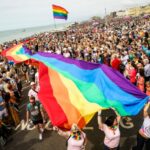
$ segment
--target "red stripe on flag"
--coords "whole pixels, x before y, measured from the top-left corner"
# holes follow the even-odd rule
[[[64,112],[60,106],[57,102],[57,101],[53,94],[53,90],[50,82],[50,76],[48,74],[48,68],[42,63],[38,64],[40,65],[39,74],[40,88],[40,92],[39,90],[38,96],[45,109],[48,114],[49,118],[50,117],[52,124],[60,127],[63,127],[63,124],[66,123],[67,123],[67,118]]]
[[[67,13],[69,12],[64,8],[60,6],[56,5],[52,5],[53,11],[54,9],[57,10],[61,10],[66,12]]]

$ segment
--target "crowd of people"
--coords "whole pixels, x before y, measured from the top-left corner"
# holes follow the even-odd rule
[[[40,33],[42,34],[32,36],[30,41],[25,44],[33,53],[40,52],[46,52],[60,54],[67,58],[74,58],[79,60],[83,60],[96,63],[103,63],[110,66],[115,69],[119,71],[142,91],[147,93],[147,95],[150,95],[150,62],[149,64],[150,58],[150,37],[149,33],[150,29],[150,18],[145,18],[141,16],[140,17],[136,17],[128,19],[121,19],[99,20],[94,20],[82,23],[83,24],[75,24],[70,27],[65,31],[56,32],[54,33],[50,32]],[[2,45],[0,45],[0,49],[3,50],[8,48],[20,42],[15,40],[11,42],[7,42]]]
[[[47,32],[36,35],[25,39],[19,40],[15,40],[10,42],[6,42],[0,45],[0,52],[15,45],[21,42],[28,41],[25,44],[26,47],[31,50],[32,54],[39,52],[44,52],[60,54],[67,58],[71,58],[96,63],[105,64],[121,72],[124,76],[126,78],[140,90],[150,96],[150,17],[145,18],[141,16],[126,19],[124,18],[113,18],[109,20],[98,19],[94,19],[80,24],[76,23],[71,26],[64,31],[53,32]],[[43,126],[42,126],[45,121],[45,116],[41,104],[36,102],[40,101],[39,100],[37,94],[39,89],[38,76],[38,71],[35,66],[27,65],[24,63],[15,65],[14,63],[1,56],[0,57],[0,128],[9,125],[16,127],[20,123],[19,110],[19,104],[22,99],[22,79],[28,84],[30,83],[31,88],[28,94],[29,98],[29,103],[27,107],[27,119],[28,121],[31,114],[33,123],[37,126],[39,133],[39,139],[42,139]],[[110,132],[105,125],[109,126],[108,122],[104,124],[99,120],[100,129],[105,133]],[[115,128],[118,130],[113,131],[117,139],[119,135],[120,136],[118,128]],[[105,139],[105,149],[109,149],[109,145],[107,145],[108,139]],[[55,130],[59,131],[60,134],[64,135],[62,131],[55,126]],[[3,129],[0,136],[7,137]],[[73,137],[73,132],[65,134],[69,139],[71,134]],[[80,132],[80,139],[86,135]],[[38,113],[39,120],[35,117]],[[119,143],[117,146],[112,148],[118,148]],[[119,118],[115,123],[119,122]],[[148,120],[148,124],[150,125],[150,121]],[[36,108],[34,105],[31,104],[36,104]],[[82,143],[85,143],[83,139]]]

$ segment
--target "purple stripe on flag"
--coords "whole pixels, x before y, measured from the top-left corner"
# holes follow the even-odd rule
[[[67,20],[67,17],[65,16],[54,16],[55,19],[63,19]]]
[[[51,57],[62,61],[70,64],[73,64],[79,67],[80,68],[88,70],[97,69],[95,68],[101,67],[101,64],[99,64],[87,62],[80,60],[76,60],[69,58],[65,58],[61,55],[49,53],[41,52],[39,52],[34,55],[38,54],[45,57],[49,57],[50,58]]]
[[[126,92],[131,94],[138,98],[144,99],[147,95],[146,94],[142,92],[136,87],[125,78],[121,73],[116,70],[113,70],[115,69],[109,67],[109,66],[102,64],[93,63],[87,62],[80,60],[76,60],[68,58],[65,58],[61,55],[40,52],[34,55],[40,55],[44,57],[50,58],[54,58],[62,61],[71,65],[71,64],[75,65],[80,68],[83,69],[87,70],[98,69],[98,68],[102,70],[107,76],[107,77]]]
[[[126,92],[131,94],[138,98],[142,99],[146,97],[147,97],[147,95],[139,90],[136,86],[131,83],[130,82],[130,81],[125,78],[121,73],[116,70],[113,70],[115,69],[109,67],[105,65],[102,65],[101,68],[103,72],[107,75],[110,80],[112,80],[112,81]]]

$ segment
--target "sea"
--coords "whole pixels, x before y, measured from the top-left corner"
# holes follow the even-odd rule
[[[24,38],[29,37],[33,35],[38,34],[45,32],[53,32],[65,30],[72,24],[74,23],[68,23],[66,24],[62,24],[52,25],[44,26],[36,27],[26,28],[11,30],[4,31],[0,31],[0,44],[3,44],[4,42],[8,42],[16,39],[17,40]]]

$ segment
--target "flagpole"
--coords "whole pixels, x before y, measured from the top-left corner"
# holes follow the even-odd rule
[[[105,24],[107,24],[107,12],[105,7]]]
[[[55,17],[54,16],[54,11],[53,13],[53,17],[55,30],[56,30],[57,26],[56,25]],[[53,9],[53,4],[52,6],[52,11]]]

